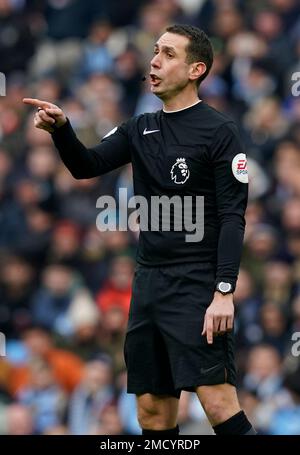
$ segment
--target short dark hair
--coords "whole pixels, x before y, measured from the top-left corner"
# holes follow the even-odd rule
[[[180,35],[185,36],[189,39],[189,43],[186,49],[187,57],[187,63],[189,64],[194,62],[201,61],[206,64],[206,69],[205,73],[198,78],[197,83],[198,88],[200,83],[205,79],[209,72],[211,68],[213,61],[213,50],[212,45],[208,37],[204,31],[196,27],[191,25],[180,24],[176,24],[166,28],[166,31],[172,33]]]

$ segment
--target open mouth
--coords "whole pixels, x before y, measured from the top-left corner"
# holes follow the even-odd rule
[[[157,76],[154,74],[150,74],[150,84],[153,86],[158,86],[161,81],[161,79]]]

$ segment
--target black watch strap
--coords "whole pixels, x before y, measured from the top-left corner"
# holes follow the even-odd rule
[[[227,281],[219,281],[216,283],[215,290],[223,294],[224,295],[235,292],[234,291],[234,287],[233,284]]]

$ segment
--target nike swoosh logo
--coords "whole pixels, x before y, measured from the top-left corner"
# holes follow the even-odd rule
[[[153,133],[161,131],[157,129],[158,130],[147,130],[147,128],[145,128],[143,132],[143,136],[144,135],[150,134]]]
[[[203,369],[205,368],[200,368],[200,373],[203,374],[208,374],[212,372],[218,368],[222,367],[220,366],[222,365],[218,364],[214,366],[209,368]]]

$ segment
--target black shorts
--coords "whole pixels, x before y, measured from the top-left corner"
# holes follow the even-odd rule
[[[135,273],[124,352],[128,375],[127,392],[138,395],[147,393],[180,397],[181,390],[194,391],[196,386],[229,383],[235,386],[236,374],[234,361],[233,332],[214,337],[213,344],[209,345],[206,340],[206,336],[201,335],[205,313],[213,298],[215,277],[215,269],[213,264],[201,263],[186,263],[173,265],[149,267],[138,264]]]

